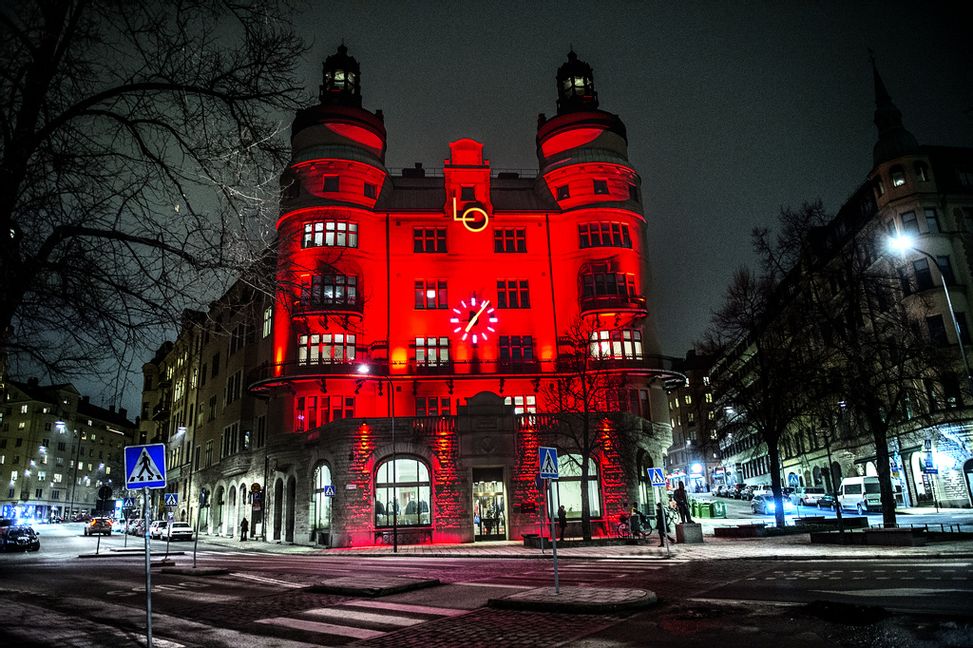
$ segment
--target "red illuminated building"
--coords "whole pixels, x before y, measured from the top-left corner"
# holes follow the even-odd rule
[[[624,507],[654,505],[643,468],[662,465],[661,454],[672,442],[665,388],[682,379],[664,366],[654,334],[640,177],[627,159],[626,129],[618,116],[600,109],[591,68],[572,52],[557,72],[557,115],[539,116],[536,139],[538,171],[533,177],[492,169],[482,143],[466,138],[449,143],[441,171],[415,167],[394,175],[385,165],[386,135],[382,112],[363,109],[359,63],[342,47],[325,61],[319,104],[298,112],[292,127],[292,160],[281,179],[275,299],[266,362],[250,374],[249,396],[266,400],[267,444],[250,472],[266,485],[267,538],[348,546],[386,542],[465,542],[486,539],[513,539],[537,531],[544,504],[536,483],[539,444],[559,446],[562,473],[554,495],[568,510],[571,536],[579,533],[582,508],[580,450],[564,431],[565,408],[580,408],[564,396],[572,381],[601,380],[602,394],[583,406],[592,421],[587,489],[594,536],[609,533]],[[247,477],[219,474],[219,464],[197,476],[195,484],[217,494],[246,486]],[[234,532],[221,513],[209,513],[211,532]]]

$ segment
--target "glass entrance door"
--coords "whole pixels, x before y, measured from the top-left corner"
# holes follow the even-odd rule
[[[472,517],[475,541],[497,540],[505,540],[507,535],[505,497],[502,468],[473,468]]]

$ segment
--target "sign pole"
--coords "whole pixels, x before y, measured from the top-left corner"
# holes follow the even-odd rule
[[[554,522],[554,511],[550,510],[550,525],[553,565],[555,590],[555,594],[559,596],[559,575],[558,568],[557,545]],[[547,478],[548,501],[551,509],[553,509],[553,495],[552,480]]]
[[[669,506],[662,504],[664,493],[665,495],[664,487],[657,487],[658,496],[658,500],[661,505],[662,517],[662,537],[666,550],[667,558],[671,558],[671,554],[670,545],[668,539],[668,518],[666,510]]]
[[[145,557],[146,609],[146,630],[147,648],[152,648],[153,644],[152,639],[152,622],[151,599],[151,552],[150,537],[148,533],[148,529],[151,519],[149,491],[147,487],[142,489],[143,493],[143,508],[145,516],[145,531],[144,535]]]

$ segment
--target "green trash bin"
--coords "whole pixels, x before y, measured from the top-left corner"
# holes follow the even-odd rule
[[[695,500],[690,500],[690,508],[692,517],[698,517],[701,515],[699,511],[700,509],[700,503]]]
[[[713,506],[712,517],[717,518],[727,518],[726,506],[724,502],[715,502],[711,504],[712,508]]]
[[[701,503],[699,507],[698,516],[700,518],[709,518],[713,517],[713,503]]]

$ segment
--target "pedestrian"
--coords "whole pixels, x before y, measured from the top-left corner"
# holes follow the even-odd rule
[[[641,536],[642,532],[641,526],[642,522],[641,516],[637,509],[637,507],[633,506],[630,514],[629,521],[631,536],[636,539],[637,539]]]
[[[567,513],[564,505],[560,505],[557,513],[559,532],[559,537],[560,541],[564,542],[564,537],[567,524]]]
[[[670,543],[674,542],[674,540],[668,533],[666,515],[661,503],[660,501],[656,505],[656,522],[660,538],[660,547],[665,545],[665,538],[669,539]]]
[[[244,517],[240,525],[241,535],[241,541],[247,541],[248,539],[249,523],[246,517]]]
[[[674,494],[674,499],[677,505],[680,517],[682,523],[692,523],[693,521],[690,515],[688,495],[683,482],[680,482]]]

